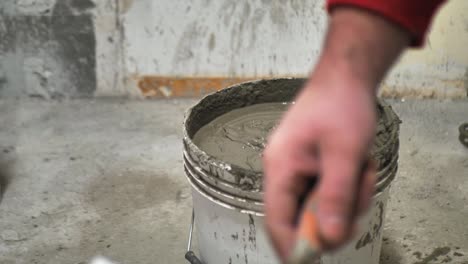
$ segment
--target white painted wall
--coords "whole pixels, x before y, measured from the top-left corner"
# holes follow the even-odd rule
[[[288,76],[305,76],[313,66],[318,56],[326,27],[326,17],[323,0],[235,0],[123,0],[121,19],[123,29],[123,45],[122,50],[123,76],[128,77],[126,92],[132,94],[138,94],[134,80],[143,75],[184,76],[233,76],[237,77]],[[451,0],[443,9],[437,18],[425,50],[408,52],[388,77],[384,84],[384,93],[389,96],[461,97],[466,96],[468,60],[468,16],[468,0]]]

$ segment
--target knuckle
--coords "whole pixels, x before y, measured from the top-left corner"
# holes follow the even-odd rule
[[[325,192],[323,193],[322,198],[323,201],[330,204],[340,204],[347,201],[349,197],[350,196],[346,195],[342,192],[332,190],[334,191]]]
[[[341,194],[335,194],[329,193],[331,194],[326,194],[321,197],[320,208],[320,210],[330,213],[333,212],[334,214],[338,214],[347,215],[350,213],[350,201],[349,196],[348,196]]]

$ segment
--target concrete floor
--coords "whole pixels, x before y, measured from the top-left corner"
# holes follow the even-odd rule
[[[183,259],[191,209],[190,188],[184,177],[181,155],[181,127],[184,110],[195,100],[155,101],[84,100],[53,102],[30,99],[26,100],[0,100],[0,173],[7,185],[0,206],[0,264],[41,263],[48,264],[61,263],[84,264],[97,254],[104,255],[122,263],[185,263]],[[400,167],[399,174],[393,186],[388,210],[381,263],[391,264],[468,263],[468,151],[458,141],[458,124],[468,121],[468,101],[451,102],[447,101],[396,101],[392,104],[403,120],[401,135]]]

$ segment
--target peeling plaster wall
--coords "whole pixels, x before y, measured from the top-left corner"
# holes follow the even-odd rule
[[[125,87],[133,94],[138,94],[137,84],[133,81],[145,75],[174,76],[224,76],[228,77],[299,76],[306,76],[317,60],[326,25],[326,17],[323,0],[314,0],[310,1],[296,0],[283,1],[279,0],[175,0],[171,1],[157,0],[126,1],[126,8],[122,12],[125,76],[129,77]],[[396,97],[466,97],[468,89],[468,9],[468,0],[451,0],[446,4],[437,17],[425,49],[406,53],[383,84],[382,92],[385,96]]]
[[[46,98],[108,96],[126,96],[141,97],[142,93],[137,84],[138,80],[146,76],[187,77],[211,77],[244,78],[278,76],[306,76],[317,60],[327,23],[323,0],[170,0],[0,0],[0,97],[11,96],[34,96]],[[468,0],[450,0],[437,17],[425,49],[406,53],[384,82],[382,92],[385,96],[406,97],[466,97],[468,90]]]
[[[284,1],[274,0],[219,0],[177,0],[169,1],[140,0],[134,2],[123,15],[125,56],[126,69],[129,76],[138,76],[150,74],[177,76],[224,76],[235,77],[250,76],[301,75],[308,71],[316,60],[326,26],[326,18],[322,2],[297,0]]]
[[[94,10],[94,23],[96,43],[96,87],[95,96],[127,96],[131,93],[124,86],[125,75],[122,61],[123,55],[123,50],[122,35],[123,29],[120,14],[125,5],[125,0],[94,0],[96,6]]]
[[[3,0],[0,3],[0,96],[31,96],[49,99],[67,97],[91,97],[96,89],[96,42],[92,12],[96,5],[89,0]]]

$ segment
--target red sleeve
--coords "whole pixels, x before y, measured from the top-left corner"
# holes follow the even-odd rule
[[[327,8],[329,12],[335,7],[342,5],[349,5],[363,8],[381,15],[408,30],[414,37],[413,46],[421,46],[424,42],[424,38],[434,14],[438,8],[445,0],[327,0]]]

